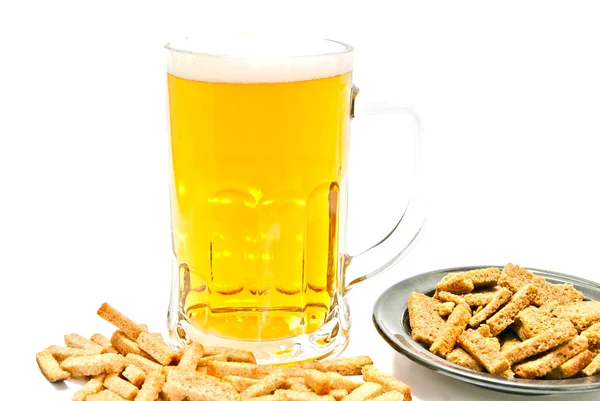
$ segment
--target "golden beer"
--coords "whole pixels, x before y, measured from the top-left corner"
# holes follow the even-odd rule
[[[346,198],[345,181],[347,166],[352,83],[350,69],[326,68],[321,75],[316,66],[307,77],[300,73],[297,80],[289,74],[278,80],[277,74],[260,79],[214,78],[179,73],[175,68],[167,74],[171,128],[171,155],[172,159],[171,206],[173,249],[179,272],[178,283],[179,307],[189,322],[204,333],[237,340],[275,340],[313,332],[323,326],[340,290],[340,247],[344,247]]]

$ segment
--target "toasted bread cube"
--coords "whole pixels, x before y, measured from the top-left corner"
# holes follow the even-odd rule
[[[430,351],[439,356],[444,357],[454,348],[457,339],[467,326],[471,317],[471,308],[463,304],[458,304],[453,310],[438,335],[436,339],[430,348]]]
[[[285,378],[280,375],[271,375],[266,377],[254,384],[249,387],[240,394],[243,399],[272,394],[274,391],[283,387],[285,383]]]
[[[317,370],[308,370],[304,378],[304,384],[313,390],[316,394],[321,395],[326,394],[330,392],[330,385],[329,378],[326,373],[321,372]]]
[[[361,385],[362,383],[351,379],[345,376],[343,376],[336,372],[327,372],[326,374],[329,380],[331,390],[332,389],[344,389],[349,393]]]
[[[318,395],[311,392],[280,389],[276,390],[274,395],[279,400],[292,401],[335,401],[335,397],[328,395]]]
[[[194,342],[187,347],[184,351],[178,364],[178,368],[186,370],[196,371],[199,361],[203,357],[204,353],[204,349],[202,345],[198,343]]]
[[[487,371],[494,374],[501,372],[509,368],[509,364],[506,358],[498,351],[493,343],[486,337],[485,337],[475,330],[469,329],[462,333],[458,340],[460,346],[488,370]]]
[[[502,351],[503,356],[508,360],[511,365],[521,361],[532,356],[548,350],[565,342],[577,335],[577,331],[573,325],[570,322],[566,321],[557,325],[554,330],[547,331],[524,341],[509,349]],[[515,368],[515,373],[518,373]]]
[[[60,367],[64,370],[68,371],[73,377],[96,376],[105,373],[112,373],[119,374],[125,367],[126,363],[124,357],[118,354],[109,354],[103,354],[87,356],[73,356],[66,359],[60,363]]]
[[[589,348],[591,351],[596,353],[600,352],[600,323],[596,323],[591,326],[585,330],[580,333],[584,336],[588,339]]]
[[[238,376],[256,379],[260,379],[266,376],[270,373],[267,368],[249,363],[233,362],[209,361],[207,365],[207,374],[219,378],[225,376]]]
[[[146,373],[141,369],[132,363],[130,363],[122,373],[123,377],[124,377],[135,386],[140,387],[144,382],[146,378]]]
[[[436,305],[435,308],[441,317],[445,317],[449,315],[450,315],[456,304],[453,302],[444,302]]]
[[[72,401],[85,401],[87,396],[98,393],[104,388],[103,384],[106,374],[101,374],[101,375],[94,377],[91,379],[72,396]]]
[[[559,366],[549,373],[546,377],[550,379],[563,379],[571,377],[577,374],[584,368],[589,365],[593,358],[593,355],[591,351],[585,350],[576,355]]]
[[[91,336],[90,340],[95,343],[103,347],[103,349],[102,353],[118,353],[118,350],[110,343],[109,339],[108,339],[104,336],[102,334],[96,333]]]
[[[97,344],[78,334],[68,334],[64,336],[64,340],[65,344],[69,347],[74,348],[86,349],[92,351],[96,354],[102,353],[103,347]]]
[[[346,401],[362,401],[371,399],[383,393],[383,386],[377,383],[371,382],[366,382],[354,390],[341,400]]]
[[[336,372],[344,376],[360,375],[362,367],[374,364],[370,357],[366,356],[356,356],[358,357],[343,358],[332,360],[305,362],[299,364],[300,367],[306,369],[315,369],[324,372]]]
[[[51,382],[55,382],[64,380],[70,377],[70,373],[67,371],[62,369],[56,360],[53,356],[47,349],[36,354],[36,360],[41,371],[44,376]]]
[[[125,358],[127,362],[136,366],[142,370],[147,374],[153,371],[158,370],[162,370],[163,366],[159,364],[141,356],[136,354],[127,354]]]
[[[520,289],[527,284],[531,284],[535,286],[537,290],[537,294],[533,304],[537,306],[541,306],[550,302],[555,302],[558,304],[564,304],[570,302],[583,301],[583,294],[576,290],[570,285],[554,285],[548,282],[543,278],[534,274],[519,266],[509,263],[503,268],[498,281],[498,285],[506,287],[515,293]]]
[[[336,401],[341,401],[344,397],[348,395],[348,391],[344,389],[332,389],[329,393],[329,395],[333,397]]]
[[[249,363],[256,364],[256,360],[254,354],[251,352],[243,350],[225,347],[217,346],[204,346],[204,356],[210,356],[220,354],[224,354],[229,362],[244,362]]]
[[[472,307],[483,307],[489,303],[495,297],[497,292],[504,287],[497,286],[489,288],[474,292],[468,293],[463,296],[464,301]]]
[[[282,395],[278,395],[272,394],[274,395],[268,395],[250,398],[244,401],[286,401],[287,399]]]
[[[600,354],[599,352],[592,360],[581,372],[583,376],[591,376],[600,373]]]
[[[108,389],[106,389],[94,394],[92,394],[87,396],[85,400],[88,401],[125,401],[127,400],[123,398],[119,396],[119,395]]]
[[[174,398],[181,399],[186,397],[191,400],[214,401],[240,401],[241,397],[231,383],[210,376],[206,376],[193,372],[178,369],[174,369],[169,372],[163,390],[169,397]]]
[[[123,398],[128,399],[132,399],[136,396],[138,392],[138,388],[133,384],[121,378],[115,374],[108,374],[104,381],[104,386],[108,389],[112,391]]]
[[[410,324],[413,339],[429,347],[432,345],[445,323],[441,316],[437,313],[436,308],[440,301],[423,294],[412,292],[408,299],[408,308]]]
[[[481,372],[485,370],[483,367],[478,361],[465,351],[461,348],[456,348],[450,352],[446,357],[448,361],[464,367],[473,370]]]
[[[147,328],[137,324],[107,303],[103,303],[97,312],[98,315],[110,323],[114,325],[124,333],[128,337],[133,340],[137,340],[138,337],[141,332],[146,332]]]
[[[558,367],[570,358],[587,349],[587,339],[582,336],[576,336],[562,345],[545,353],[534,359],[529,360],[520,364],[514,365],[513,369],[516,375],[523,378],[530,379],[536,377],[540,377],[550,373],[553,369]]]
[[[401,401],[405,400],[403,394],[395,390],[391,390],[393,391],[386,392],[374,398],[370,399],[370,401]]]
[[[505,288],[501,288],[490,302],[478,312],[472,316],[469,322],[469,326],[473,328],[478,327],[481,323],[487,319],[499,310],[503,305],[509,301],[512,296],[512,292]]]
[[[436,286],[436,291],[440,292],[444,291],[455,294],[464,294],[473,291],[474,285],[472,281],[467,277],[461,273],[450,273],[443,278]]]
[[[148,373],[145,381],[134,400],[136,401],[155,401],[162,389],[165,382],[165,376],[161,370],[155,370]]]
[[[591,299],[590,301],[574,302],[558,306],[551,312],[555,316],[567,319],[572,323],[578,331],[584,331],[595,323],[600,322],[600,302]]]
[[[142,332],[138,337],[137,342],[141,349],[149,354],[158,362],[165,366],[169,365],[173,360],[175,358],[176,354],[164,341],[160,335],[154,335],[147,332]]]
[[[514,317],[522,310],[531,304],[535,299],[537,292],[537,290],[535,286],[528,284],[524,286],[512,296],[509,302],[492,316],[486,320],[486,324],[490,327],[491,333],[495,336],[502,332],[507,327],[514,322]]]
[[[129,338],[124,332],[118,330],[113,333],[111,337],[110,342],[118,352],[124,355],[132,354],[136,354],[148,359],[152,358],[150,355],[141,349],[137,342]]]
[[[53,345],[47,348],[47,349],[58,362],[60,362],[65,359],[71,356],[93,355],[97,355],[98,353],[94,351],[88,349],[78,348],[65,347]]]
[[[367,382],[372,382],[377,383],[383,386],[383,391],[387,392],[395,390],[402,393],[405,401],[411,401],[412,397],[410,387],[401,381],[379,370],[374,366],[366,366],[362,368],[362,373],[363,379]]]
[[[235,376],[223,376],[222,379],[231,383],[238,392],[242,392],[251,386],[259,382],[259,379],[255,379],[243,377]]]

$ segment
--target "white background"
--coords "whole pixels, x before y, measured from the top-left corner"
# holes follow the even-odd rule
[[[76,385],[51,385],[42,378],[33,359],[36,351],[62,341],[62,335],[69,332],[110,334],[111,327],[94,315],[96,308],[106,300],[155,330],[163,332],[170,279],[170,250],[168,204],[168,169],[164,42],[182,34],[264,29],[310,32],[349,42],[357,48],[355,79],[366,93],[386,95],[420,112],[426,139],[425,156],[429,205],[427,230],[416,248],[395,269],[355,289],[349,295],[354,325],[351,344],[345,355],[371,354],[379,366],[412,386],[415,400],[524,400],[480,389],[436,374],[393,352],[376,333],[370,321],[371,306],[379,294],[392,283],[424,271],[460,265],[518,263],[522,265],[570,273],[599,282],[600,200],[598,189],[600,166],[600,9],[595,1],[323,1],[265,2],[101,1],[0,2],[0,279],[2,382],[27,388],[27,399],[68,400]],[[352,165],[352,214],[348,244],[358,250],[380,238],[400,209],[394,205],[393,176],[375,166],[394,168],[394,148],[375,132],[355,132],[352,137],[366,146],[359,165]],[[571,400],[595,399],[591,394]]]

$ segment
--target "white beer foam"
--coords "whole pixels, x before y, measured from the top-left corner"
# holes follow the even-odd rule
[[[240,35],[215,39],[188,39],[167,44],[167,72],[174,76],[194,81],[233,83],[259,83],[290,82],[324,78],[343,74],[352,70],[353,49],[341,43],[321,39],[291,38],[280,38],[271,36]]]

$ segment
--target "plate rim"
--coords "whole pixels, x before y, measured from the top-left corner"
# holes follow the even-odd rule
[[[503,264],[495,265],[481,265],[453,267],[429,271],[403,279],[390,286],[380,294],[373,306],[372,320],[379,335],[396,351],[406,356],[411,360],[436,372],[458,380],[497,391],[504,392],[529,395],[581,393],[600,391],[600,374],[593,382],[589,382],[590,378],[581,378],[557,380],[532,380],[516,378],[510,378],[473,371],[447,361],[431,353],[413,339],[409,333],[392,333],[386,325],[385,320],[379,316],[383,306],[391,295],[397,292],[396,288],[408,282],[413,282],[428,276],[437,275],[443,275],[453,272],[458,272],[492,267],[503,269]],[[600,289],[600,284],[587,279],[555,271],[524,267],[526,269],[547,279],[555,280],[575,285]],[[406,305],[402,304],[400,310],[399,318],[401,326],[407,310]],[[396,335],[401,336],[409,344],[404,344]],[[406,294],[405,304],[410,294]]]

